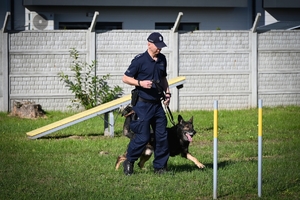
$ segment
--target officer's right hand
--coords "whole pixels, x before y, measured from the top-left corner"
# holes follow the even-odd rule
[[[144,81],[140,81],[140,83],[141,87],[150,89],[152,86],[152,81],[150,80],[142,80]]]

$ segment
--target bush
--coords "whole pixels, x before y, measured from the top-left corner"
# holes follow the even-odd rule
[[[72,72],[74,72],[74,75],[70,77],[62,72],[59,73],[60,80],[64,82],[66,87],[68,87],[71,92],[76,95],[72,101],[73,105],[77,108],[79,108],[81,104],[85,109],[89,109],[101,104],[108,102],[115,99],[119,97],[123,94],[123,90],[120,86],[116,86],[113,88],[110,87],[107,82],[111,74],[104,75],[101,77],[97,76],[93,73],[96,65],[96,61],[92,61],[90,65],[85,62],[81,62],[79,59],[79,52],[74,48],[70,50],[70,55],[73,59],[72,64],[70,67]]]

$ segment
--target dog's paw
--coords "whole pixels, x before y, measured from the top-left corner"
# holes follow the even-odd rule
[[[202,169],[205,168],[205,165],[201,164],[203,163],[199,163],[197,164],[198,168]]]

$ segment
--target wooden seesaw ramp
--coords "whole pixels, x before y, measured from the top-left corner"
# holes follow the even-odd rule
[[[36,139],[52,133],[54,132],[73,125],[86,120],[97,116],[114,110],[120,108],[118,107],[124,106],[130,103],[131,98],[131,94],[122,97],[95,107],[81,112],[53,123],[47,125],[31,131],[26,133],[29,139]],[[182,77],[178,77],[168,80],[169,86],[170,88],[182,86],[185,82],[185,77],[181,76]]]

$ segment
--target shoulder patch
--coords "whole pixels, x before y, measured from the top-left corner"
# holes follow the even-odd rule
[[[131,63],[132,62],[135,62],[139,60],[139,59],[143,57],[144,53],[142,53],[137,55],[132,59]]]
[[[135,59],[138,58],[144,54],[142,53],[137,55],[133,58]]]

